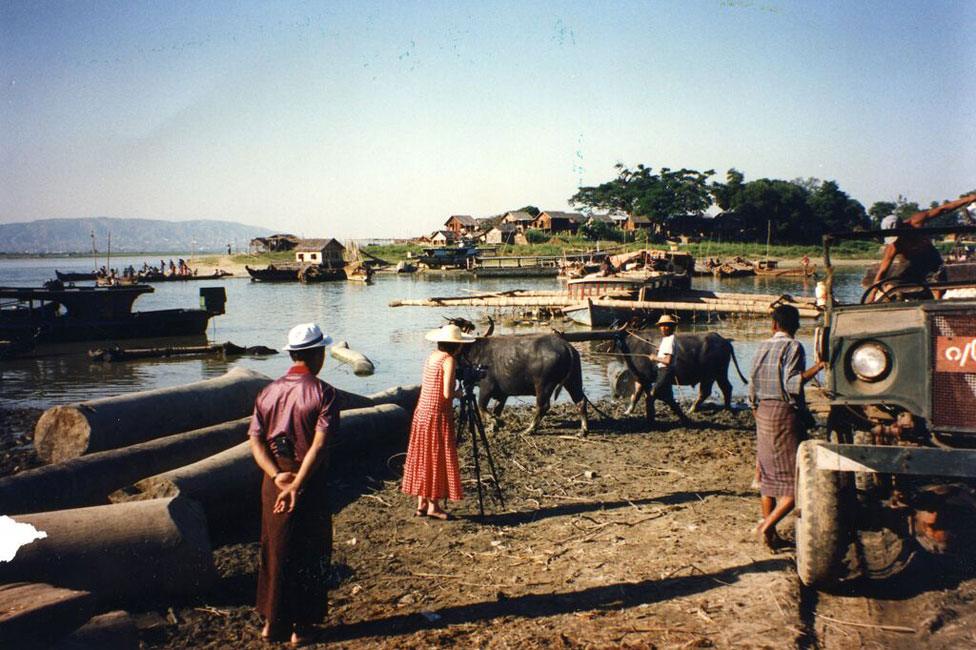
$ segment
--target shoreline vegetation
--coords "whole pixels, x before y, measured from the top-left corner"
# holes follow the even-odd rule
[[[180,256],[202,273],[207,269],[219,268],[237,274],[245,274],[244,266],[262,266],[295,262],[292,251],[258,254],[242,253],[228,254],[216,252],[189,254],[185,252],[130,252],[113,254],[117,258],[146,258],[147,263],[159,259]],[[645,248],[667,249],[668,244],[641,241],[624,243],[606,240],[597,242],[577,237],[565,238],[555,237],[548,242],[536,244],[493,246],[497,256],[558,256],[595,250],[613,250],[623,252]],[[678,250],[690,252],[697,260],[712,257],[722,258],[740,256],[752,259],[764,259],[767,255],[767,244],[754,242],[703,242],[677,245]],[[831,259],[843,267],[852,262],[873,262],[879,258],[880,244],[873,242],[843,242],[831,248]],[[808,256],[813,263],[822,264],[822,247],[810,245],[772,244],[768,248],[768,257],[779,260],[786,266],[798,264],[802,256]],[[408,252],[415,256],[427,248],[437,246],[414,243],[398,243],[394,244],[363,246],[363,251],[393,264],[407,259]],[[105,260],[105,255],[94,256],[89,253],[33,254],[1,253],[0,260],[32,259],[86,259]]]

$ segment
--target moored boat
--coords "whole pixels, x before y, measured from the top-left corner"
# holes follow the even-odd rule
[[[167,274],[156,272],[142,272],[137,275],[139,282],[155,283],[164,282],[179,282],[205,280],[216,280],[232,276],[232,273],[218,269],[214,273],[202,275],[196,274]]]
[[[154,291],[152,287],[145,285],[134,286],[25,288],[13,287],[0,288],[0,300],[3,304],[0,314],[0,339],[12,341],[32,341],[45,343],[200,335],[205,333],[210,317],[223,312],[223,297],[213,298],[215,289],[201,289],[201,295],[208,296],[208,309],[174,309],[132,312],[133,302],[140,296]],[[223,288],[215,288],[222,296]]]
[[[295,282],[299,280],[298,275],[300,267],[296,265],[284,265],[278,266],[270,264],[263,269],[253,268],[245,265],[245,269],[251,277],[251,281],[268,282]]]
[[[95,280],[97,273],[93,271],[89,273],[77,272],[62,272],[55,269],[55,272],[57,279],[63,282],[68,282],[91,281]]]

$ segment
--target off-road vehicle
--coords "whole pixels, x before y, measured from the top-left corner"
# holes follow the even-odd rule
[[[976,233],[976,227],[960,227],[856,232],[824,236],[824,259],[829,275],[818,292],[823,302],[823,321],[816,331],[814,347],[817,358],[826,361],[826,379],[820,396],[826,417],[826,440],[813,439],[802,442],[797,455],[796,555],[799,578],[807,586],[828,587],[859,576],[874,578],[895,574],[919,552],[952,553],[971,545],[976,508],[976,283],[969,279],[915,283],[883,282],[865,291],[860,304],[840,304],[832,299],[833,268],[830,261],[830,246],[840,239],[877,239],[891,235],[925,236]],[[875,301],[867,303],[873,288]]]

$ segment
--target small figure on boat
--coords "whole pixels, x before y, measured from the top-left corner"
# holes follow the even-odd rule
[[[601,263],[598,275],[602,277],[607,277],[615,275],[618,272],[609,258],[610,257],[605,257]]]

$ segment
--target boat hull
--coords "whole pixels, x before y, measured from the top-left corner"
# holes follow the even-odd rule
[[[159,338],[200,335],[205,333],[211,314],[204,310],[196,309],[172,309],[158,311],[136,312],[125,318],[99,320],[95,319],[79,319],[62,316],[30,322],[0,322],[0,339],[16,341],[33,340],[37,343],[53,343],[143,338]]]

